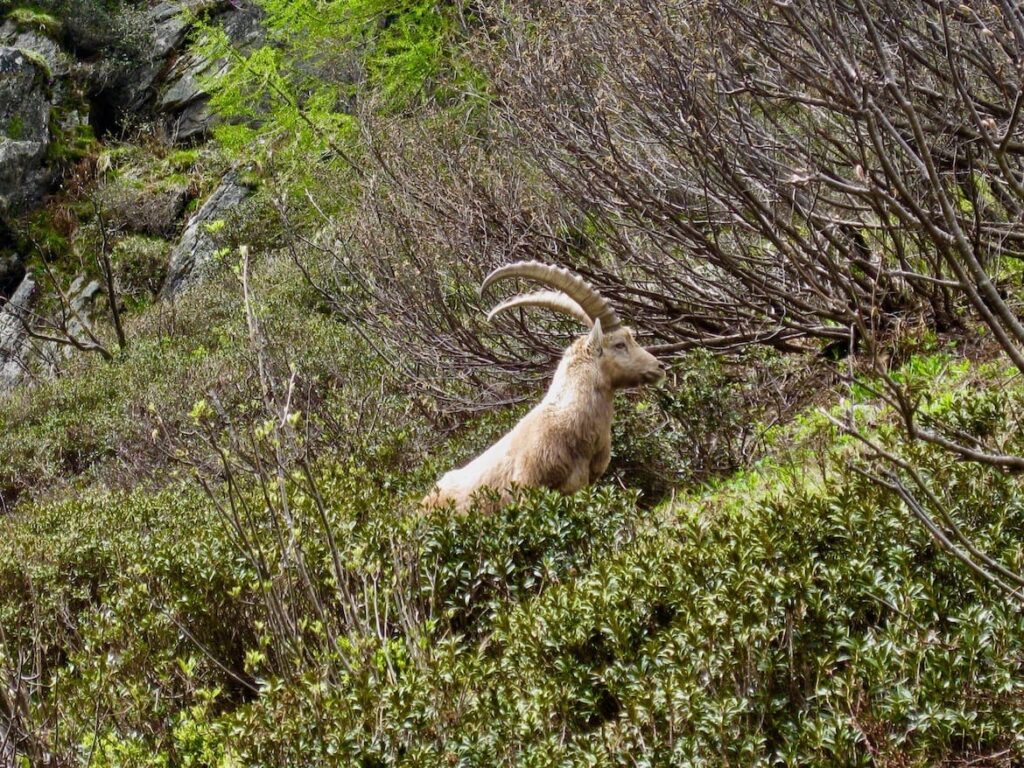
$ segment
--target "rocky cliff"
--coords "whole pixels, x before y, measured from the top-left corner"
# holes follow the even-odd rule
[[[32,261],[59,262],[63,247],[80,227],[94,218],[105,249],[120,235],[168,239],[172,246],[161,250],[166,261],[158,271],[170,275],[165,285],[155,286],[164,298],[173,298],[211,258],[216,249],[202,225],[249,195],[235,173],[202,189],[175,173],[155,184],[126,178],[107,185],[101,183],[111,163],[107,146],[123,147],[127,139],[168,149],[194,147],[206,141],[213,123],[203,82],[223,69],[225,62],[208,58],[189,43],[199,22],[220,26],[240,49],[261,42],[260,12],[254,7],[224,0],[168,0],[144,8],[125,7],[119,15],[83,3],[71,4],[57,0],[51,6],[0,8],[0,324],[5,336],[0,341],[0,390],[14,384],[28,366],[23,358],[32,348],[19,327],[46,288],[32,273]],[[52,201],[69,198],[58,206]]]

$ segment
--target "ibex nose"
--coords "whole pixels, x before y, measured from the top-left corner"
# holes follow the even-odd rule
[[[667,371],[667,365],[663,362],[659,360],[656,360],[656,368],[649,376],[650,383],[657,383],[665,379]]]

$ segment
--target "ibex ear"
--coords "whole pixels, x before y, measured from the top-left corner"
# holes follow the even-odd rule
[[[603,333],[600,318],[594,320],[594,324],[588,339],[588,349],[597,356],[603,355]]]

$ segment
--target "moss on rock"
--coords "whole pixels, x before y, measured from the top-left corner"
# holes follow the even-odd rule
[[[19,7],[7,14],[7,18],[15,24],[19,30],[36,32],[41,33],[52,39],[59,39],[63,34],[64,29],[62,23],[56,16],[31,7]]]

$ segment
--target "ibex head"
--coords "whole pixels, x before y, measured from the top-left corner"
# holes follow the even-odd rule
[[[564,269],[533,261],[523,261],[499,268],[490,273],[482,284],[481,293],[498,281],[520,277],[532,279],[552,289],[518,295],[503,302],[490,311],[488,319],[492,319],[499,313],[517,307],[530,305],[543,307],[571,316],[592,329],[590,335],[576,342],[570,349],[570,353],[585,354],[591,360],[607,385],[614,389],[618,389],[659,382],[665,377],[663,366],[653,355],[638,344],[630,328],[623,326],[616,312],[609,303],[595,288],[578,276]]]

